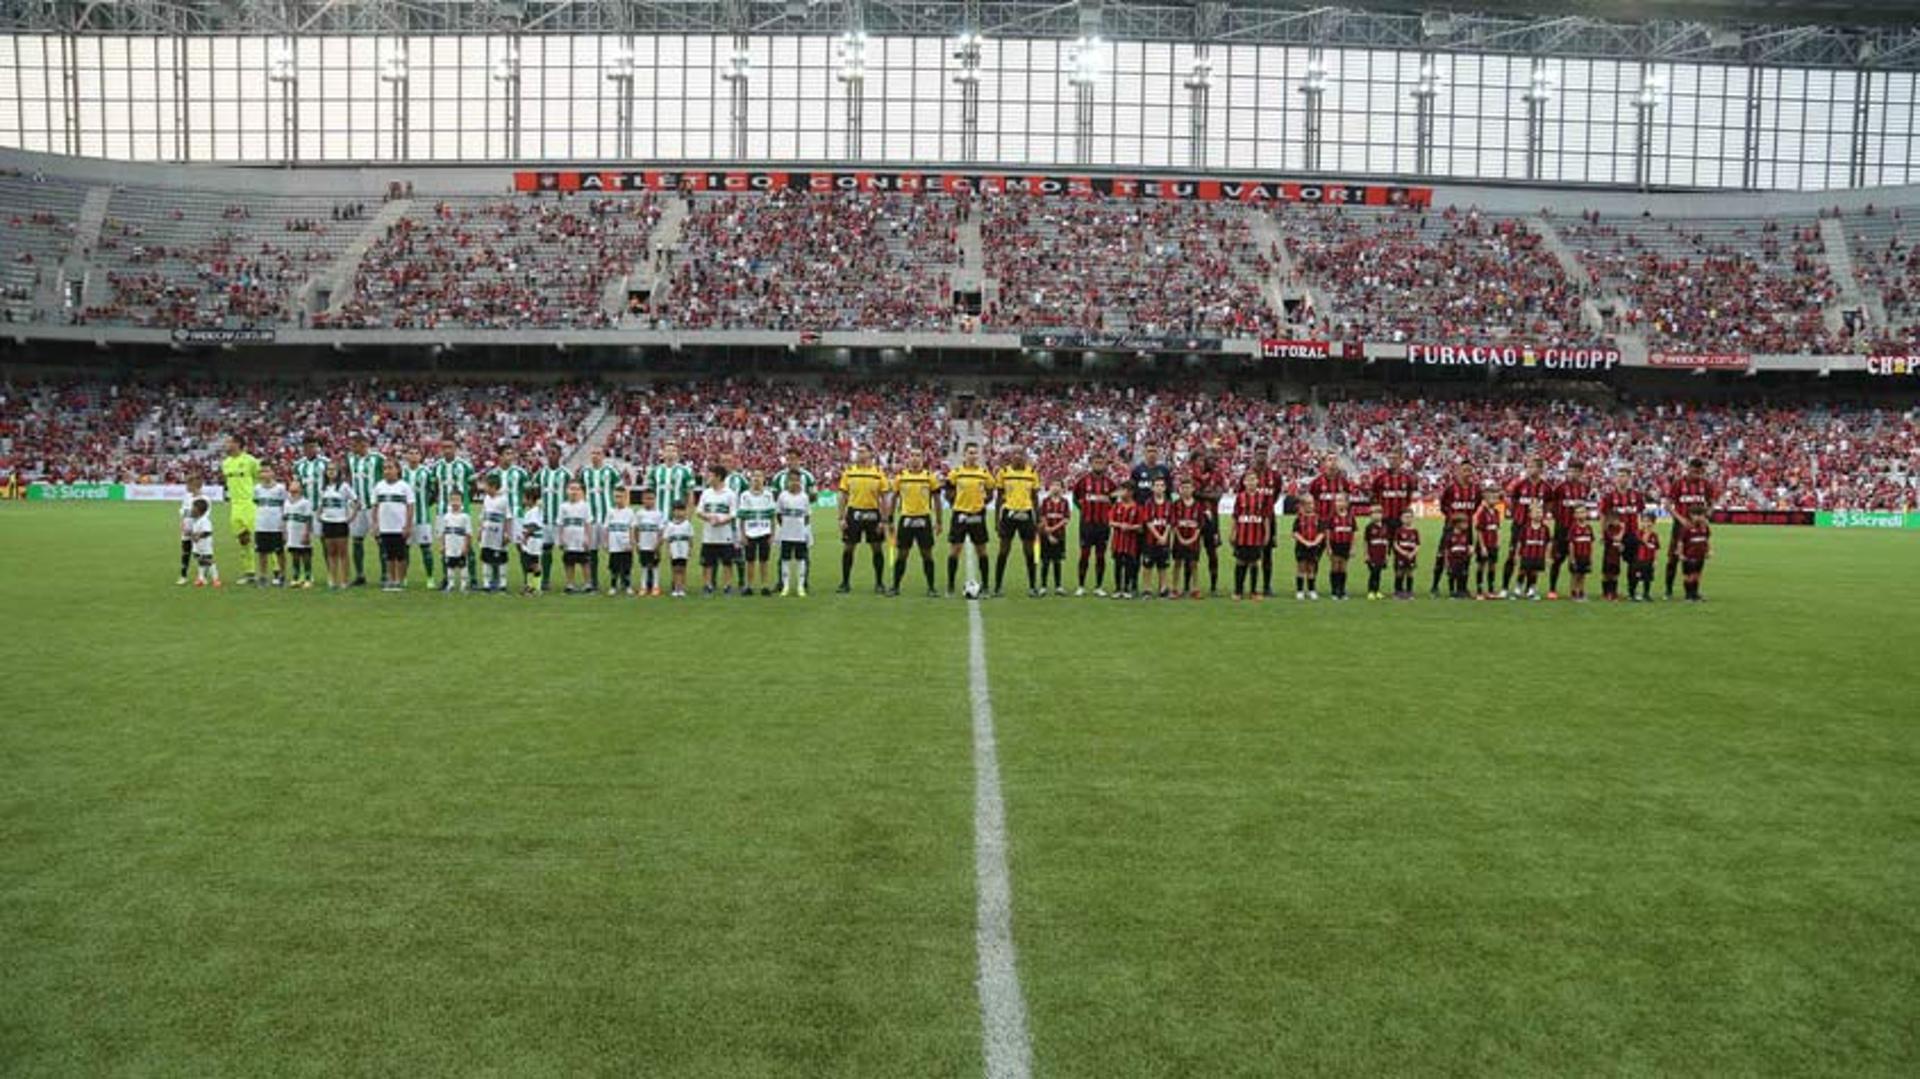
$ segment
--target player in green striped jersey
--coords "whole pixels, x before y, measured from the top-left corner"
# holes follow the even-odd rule
[[[433,522],[438,519],[437,505],[439,501],[436,489],[436,466],[423,461],[421,452],[417,449],[409,449],[405,455],[405,465],[400,476],[412,487],[414,501],[413,534],[408,540],[420,549],[427,589],[433,589],[434,545]]]
[[[697,480],[693,469],[682,461],[677,444],[669,442],[663,446],[660,462],[647,470],[645,486],[656,492],[656,506],[661,512],[670,514],[673,505],[684,505],[692,493]]]
[[[365,434],[355,434],[352,439],[347,459],[348,475],[360,508],[351,525],[352,556],[354,571],[353,587],[365,586],[364,567],[364,543],[371,526],[371,508],[374,504],[372,487],[382,480],[386,461],[383,455],[370,450]],[[385,584],[385,562],[382,560],[382,584]]]
[[[437,503],[435,521],[453,510],[451,503],[454,496],[458,495],[464,505],[471,501],[475,476],[474,467],[466,458],[458,455],[454,442],[450,438],[442,443],[442,455],[433,464]],[[478,581],[477,569],[478,559],[470,556],[466,560],[470,587],[477,589]]]
[[[722,455],[721,461],[727,471],[726,484],[727,489],[733,492],[737,501],[740,495],[750,487],[748,474],[741,465],[738,453],[727,453]],[[734,564],[736,575],[736,584],[743,594],[747,594],[747,564],[744,558],[736,557]]]
[[[304,491],[316,501],[326,485],[326,476],[329,460],[321,451],[318,438],[309,435],[304,441],[304,455],[293,462],[292,470]]]
[[[583,488],[596,534],[602,532],[612,509],[614,491],[624,486],[625,478],[622,470],[606,462],[604,451],[597,448],[590,453],[589,464],[581,468],[578,479]],[[600,549],[606,545],[604,535],[597,535],[590,551],[588,564],[591,589],[597,592],[599,588]]]
[[[571,472],[560,463],[561,457],[559,447],[553,446],[547,449],[547,463],[534,471],[533,481],[540,489],[542,519],[546,524],[547,532],[543,537],[541,560],[542,592],[550,590],[552,561],[556,530],[554,523],[560,519],[562,503],[566,501],[567,488],[572,481]]]
[[[525,490],[531,477],[527,469],[515,463],[515,451],[511,445],[503,445],[499,451],[499,461],[492,474],[500,478],[502,494],[508,499],[509,509],[515,521],[520,518]]]
[[[793,465],[790,459],[783,458],[781,468],[774,473],[769,481],[769,486],[777,492],[785,492],[789,490],[788,477],[797,474],[801,480],[801,492],[811,499],[816,493],[816,477],[806,469]]]

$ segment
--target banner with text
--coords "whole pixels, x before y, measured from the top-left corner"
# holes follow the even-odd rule
[[[1217,352],[1224,346],[1220,337],[1187,337],[1159,335],[1059,333],[1055,334],[1022,334],[1021,341],[1022,348],[1054,350],[1129,351],[1160,352]]]
[[[705,191],[745,193],[778,191],[1020,194],[1188,201],[1292,202],[1376,206],[1429,206],[1433,188],[1381,184],[1221,178],[1172,178],[904,171],[648,170],[556,170],[515,172],[514,187],[520,192],[624,192]]]
[[[1714,524],[1809,526],[1816,524],[1813,511],[1788,509],[1780,510],[1731,509],[1710,510],[1709,519]]]
[[[1820,528],[1920,529],[1920,513],[1894,510],[1837,510],[1833,511],[1821,511],[1815,514],[1815,522]]]
[[[1272,339],[1263,339],[1260,344],[1262,358],[1270,359],[1321,359],[1330,358],[1333,354],[1332,342],[1327,341]]]
[[[1748,354],[1726,353],[1690,353],[1650,352],[1648,359],[1649,367],[1706,370],[1747,370],[1751,364],[1751,358]]]
[[[1420,366],[1454,366],[1538,370],[1582,374],[1610,372],[1622,362],[1620,350],[1609,347],[1566,347],[1523,344],[1481,345],[1460,343],[1418,343],[1407,346],[1407,362]]]
[[[1890,377],[1901,376],[1920,377],[1920,354],[1908,354],[1904,355],[1880,355],[1866,357],[1866,370],[1869,375]]]

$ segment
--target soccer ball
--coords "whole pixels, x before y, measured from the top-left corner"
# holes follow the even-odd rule
[[[981,593],[981,586],[979,581],[975,580],[969,580],[964,587],[964,597],[970,600],[978,599]]]

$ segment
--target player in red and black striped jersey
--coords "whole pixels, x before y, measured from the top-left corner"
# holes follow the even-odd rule
[[[1397,453],[1391,456],[1388,467],[1372,476],[1367,486],[1372,498],[1375,515],[1382,517],[1390,530],[1397,530],[1419,489],[1418,479],[1408,467],[1405,454]]]
[[[1640,533],[1640,518],[1646,507],[1647,499],[1644,493],[1632,485],[1630,474],[1623,469],[1615,475],[1612,486],[1602,493],[1599,505],[1604,530],[1613,525],[1618,525],[1619,545],[1624,560],[1632,562]]]
[[[1144,508],[1134,501],[1131,485],[1120,485],[1116,491],[1117,502],[1112,506],[1109,518],[1114,564],[1115,598],[1129,598],[1138,585]]]
[[[1146,595],[1168,596],[1168,569],[1170,558],[1172,505],[1165,478],[1151,481],[1152,498],[1141,506],[1143,527],[1141,550],[1141,563],[1143,570],[1152,572]]]
[[[1521,588],[1512,593],[1515,599],[1522,595],[1536,601],[1541,598],[1537,586],[1540,574],[1544,571],[1552,541],[1553,532],[1548,515],[1542,510],[1536,510],[1521,529],[1516,545],[1519,563]]]
[[[1711,543],[1711,529],[1707,510],[1701,509],[1691,518],[1681,524],[1676,541],[1684,575],[1685,598],[1690,602],[1701,602],[1700,582],[1705,563],[1709,558]]]
[[[1465,517],[1457,516],[1449,521],[1441,532],[1440,560],[1444,565],[1449,584],[1449,595],[1455,599],[1469,599],[1468,576],[1472,559],[1473,541],[1468,521]]]
[[[1175,596],[1184,593],[1197,600],[1201,595],[1195,579],[1201,550],[1204,545],[1205,519],[1217,515],[1215,508],[1197,499],[1194,479],[1186,478],[1181,481],[1179,495],[1170,509],[1171,537],[1170,546],[1175,575]]]
[[[1284,505],[1284,474],[1279,465],[1280,447],[1274,446],[1270,459],[1262,460],[1260,451],[1256,450],[1253,462],[1242,479],[1242,490],[1248,475],[1255,479],[1257,488],[1278,509]],[[1260,559],[1258,590],[1265,597],[1272,597],[1273,550],[1278,541],[1279,528],[1275,528]]]
[[[1318,599],[1317,586],[1318,564],[1326,545],[1327,535],[1318,516],[1315,500],[1310,497],[1299,499],[1295,523],[1292,531],[1296,569],[1296,599]]]
[[[1587,480],[1584,463],[1576,460],[1569,464],[1567,474],[1554,488],[1549,500],[1549,509],[1553,516],[1555,528],[1547,599],[1558,599],[1558,583],[1562,567],[1568,558],[1572,525],[1575,520],[1587,520],[1592,513],[1594,493],[1592,486]]]
[[[1328,454],[1323,459],[1321,470],[1309,483],[1308,492],[1315,502],[1316,515],[1323,520],[1332,513],[1334,498],[1340,495],[1345,495],[1351,498],[1354,488],[1351,478],[1347,476],[1336,455]]]
[[[1202,522],[1202,544],[1208,567],[1210,593],[1217,593],[1219,580],[1218,549],[1220,545],[1219,510],[1221,500],[1227,492],[1228,474],[1213,448],[1206,447],[1198,450],[1189,465],[1189,474],[1195,490],[1195,498],[1207,511]]]
[[[1232,537],[1235,557],[1234,596],[1236,600],[1249,590],[1255,600],[1262,598],[1258,585],[1258,569],[1262,557],[1270,559],[1275,521],[1273,491],[1261,487],[1262,479],[1255,470],[1249,470],[1241,477],[1241,486],[1235,500]]]
[[[1672,519],[1665,575],[1665,597],[1672,600],[1677,567],[1682,560],[1681,535],[1684,526],[1696,517],[1706,517],[1711,511],[1718,494],[1716,487],[1707,476],[1705,460],[1694,458],[1689,461],[1685,473],[1671,481],[1666,492],[1667,509]]]
[[[1641,519],[1636,522],[1637,539],[1633,546],[1628,565],[1628,597],[1631,602],[1651,601],[1651,588],[1653,577],[1653,568],[1658,555],[1660,540],[1650,521]]]
[[[1451,522],[1456,516],[1470,520],[1481,500],[1481,486],[1475,482],[1470,464],[1462,460],[1457,466],[1448,482],[1442,488],[1438,499],[1442,522]],[[1430,591],[1434,596],[1438,594],[1440,581],[1447,568],[1447,561],[1444,550],[1437,548]]]
[[[1626,523],[1618,518],[1608,517],[1603,518],[1600,537],[1602,545],[1603,601],[1619,601],[1619,580],[1625,558]]]
[[[1388,520],[1380,503],[1376,501],[1374,515],[1364,530],[1363,539],[1368,575],[1368,600],[1377,600],[1381,598],[1380,585],[1385,568],[1391,555],[1397,529]]]
[[[1103,452],[1096,450],[1092,456],[1088,471],[1074,480],[1070,488],[1074,503],[1079,511],[1079,557],[1076,595],[1084,595],[1089,561],[1095,565],[1095,596],[1104,596],[1107,551],[1110,535],[1110,520],[1116,492],[1121,485],[1113,477],[1110,471],[1110,460]]]
[[[1474,547],[1473,589],[1476,596],[1483,599],[1494,598],[1499,561],[1501,510],[1497,500],[1497,488],[1488,485],[1482,488],[1480,499],[1468,519]]]
[[[1395,568],[1394,597],[1401,600],[1413,599],[1420,537],[1418,530],[1411,519],[1403,519],[1402,524],[1394,533],[1392,544]]]
[[[1040,586],[1042,593],[1047,589],[1050,571],[1054,595],[1064,595],[1063,572],[1068,530],[1071,522],[1072,508],[1056,478],[1050,484],[1038,507],[1040,562],[1041,577]]]
[[[1591,570],[1595,538],[1590,519],[1583,513],[1574,518],[1568,529],[1567,535],[1570,566],[1570,597],[1577,602],[1585,602],[1587,598],[1585,582]]]
[[[1547,511],[1547,502],[1554,486],[1544,477],[1544,464],[1536,458],[1529,461],[1524,475],[1510,483],[1507,488],[1507,510],[1510,521],[1508,554],[1501,573],[1501,591],[1504,595],[1510,588],[1519,551],[1520,533],[1537,517],[1544,521]]]
[[[1327,533],[1327,548],[1330,559],[1330,599],[1346,600],[1347,566],[1358,531],[1358,525],[1347,494],[1335,494],[1331,510],[1324,522]]]

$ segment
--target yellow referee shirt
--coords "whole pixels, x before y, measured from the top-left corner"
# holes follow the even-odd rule
[[[846,507],[851,510],[878,511],[881,497],[889,488],[885,474],[874,467],[850,466],[840,475],[839,488],[846,498]]]
[[[984,512],[987,500],[994,486],[994,476],[983,468],[964,465],[947,473],[947,485],[951,492],[953,510],[958,513],[977,514]]]
[[[938,482],[935,474],[929,471],[901,471],[892,478],[892,488],[897,494],[897,510],[900,515],[914,517],[931,517],[933,510],[933,494]]]
[[[1040,485],[1038,473],[1030,468],[1003,467],[997,474],[996,485],[1002,493],[1002,509],[1017,512],[1032,511],[1035,507],[1036,495]]]

